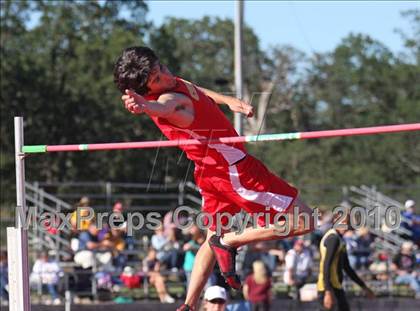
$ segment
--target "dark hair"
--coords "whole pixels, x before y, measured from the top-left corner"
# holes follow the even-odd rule
[[[119,90],[124,93],[126,89],[131,89],[144,96],[149,90],[147,87],[147,82],[150,74],[158,59],[154,51],[147,47],[137,46],[139,47],[131,47],[124,50],[122,54],[118,59],[114,67],[114,82]]]

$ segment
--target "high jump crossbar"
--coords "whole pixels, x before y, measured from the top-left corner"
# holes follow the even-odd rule
[[[344,129],[306,132],[255,135],[234,137],[227,137],[209,140],[202,140],[192,139],[173,141],[155,141],[88,144],[64,145],[24,145],[23,122],[23,117],[14,117],[15,139],[16,188],[17,201],[16,212],[16,222],[15,227],[7,227],[7,233],[9,276],[9,291],[10,311],[30,311],[31,307],[30,302],[29,277],[28,250],[27,228],[23,228],[22,221],[18,215],[27,215],[25,188],[25,176],[24,161],[26,154],[68,151],[84,151],[130,149],[140,149],[166,147],[173,147],[189,145],[196,145],[218,143],[234,143],[249,142],[295,140],[365,135],[413,131],[420,131],[420,123]]]
[[[126,149],[141,149],[165,147],[174,147],[190,145],[212,144],[217,143],[236,143],[255,142],[272,141],[293,140],[316,139],[323,138],[379,134],[412,131],[420,131],[420,123],[414,123],[412,124],[390,125],[370,127],[329,130],[304,132],[300,132],[273,134],[265,134],[234,137],[226,137],[208,140],[192,139],[169,141],[154,141],[132,142],[105,143],[87,144],[57,145],[28,145],[22,147],[22,153],[35,153],[81,151],[115,150]]]

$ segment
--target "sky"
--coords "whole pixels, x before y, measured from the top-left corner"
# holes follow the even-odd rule
[[[394,31],[398,28],[409,33],[410,27],[406,20],[401,17],[400,12],[420,7],[420,1],[256,1],[246,0],[244,7],[244,20],[255,32],[260,39],[261,47],[265,49],[276,44],[288,44],[308,53],[315,52],[326,52],[331,50],[340,43],[341,39],[347,36],[350,32],[367,34],[383,43],[394,52],[402,51],[403,43],[399,34]],[[199,19],[205,15],[216,16],[223,18],[235,18],[235,4],[233,0],[219,1],[148,1],[149,11],[147,18],[156,25],[160,25],[168,16],[192,19]]]

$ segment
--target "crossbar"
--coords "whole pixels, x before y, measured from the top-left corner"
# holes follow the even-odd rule
[[[414,131],[420,131],[420,123],[415,123],[411,124],[391,125],[369,127],[330,130],[303,132],[272,134],[267,134],[233,137],[229,137],[207,140],[194,139],[163,141],[126,142],[110,143],[83,144],[61,145],[27,145],[22,147],[22,153],[68,152],[77,151],[119,150],[126,149],[143,149],[165,147],[174,147],[190,145],[197,145],[219,143],[238,143],[251,142],[272,141],[293,140],[314,139],[334,137],[354,136],[401,132]]]

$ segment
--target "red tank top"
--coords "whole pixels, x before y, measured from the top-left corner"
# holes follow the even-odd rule
[[[188,97],[192,101],[194,109],[194,119],[191,125],[185,128],[179,128],[162,118],[156,117],[151,117],[154,122],[169,140],[198,139],[212,139],[224,137],[236,137],[238,135],[230,122],[214,101],[199,90],[196,86],[189,82],[177,77],[177,81],[176,85],[170,92],[180,93]],[[217,143],[215,144],[208,144],[184,146],[180,146],[190,160],[194,161],[197,166],[206,165],[223,166],[232,164],[246,156],[246,150],[243,143],[235,143],[227,144]],[[154,94],[144,97],[148,100],[157,100],[161,94]]]

